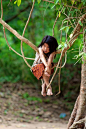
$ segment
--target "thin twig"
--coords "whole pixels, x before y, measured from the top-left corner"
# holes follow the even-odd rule
[[[66,15],[68,14],[62,13],[64,14],[68,17],[71,24],[73,28],[74,28],[74,27],[69,17],[69,16]]]
[[[60,83],[60,79],[61,69],[62,59],[61,59],[59,72],[58,75],[58,79],[59,91],[55,96],[61,93]]]
[[[39,52],[37,47],[31,42],[29,40],[22,36],[15,30],[4,21],[0,18],[0,23],[12,33],[19,39],[26,43],[27,44],[34,50],[37,52]]]
[[[30,13],[27,21],[24,29],[23,32],[22,36],[24,36],[25,32],[26,29],[30,20],[33,10],[35,2],[35,0],[34,0]],[[32,70],[32,68],[25,58],[22,46],[23,42],[21,40],[21,52],[24,60],[28,67],[30,67]]]
[[[59,13],[56,18],[54,23],[52,33],[53,31],[53,37],[54,35],[54,30],[58,17],[59,19]],[[61,13],[64,7],[64,5],[60,12]]]
[[[63,5],[66,7],[70,7],[71,9],[71,7],[77,9],[79,9],[76,7],[67,5]],[[48,2],[55,4],[53,3],[56,3],[48,0],[47,0],[42,0]],[[82,9],[86,8],[86,5],[85,7],[79,8],[81,9]],[[58,5],[60,5],[59,2]]]
[[[59,69],[61,67],[62,69],[65,65],[67,60],[67,53],[65,51],[65,60],[62,66],[58,67]],[[57,66],[58,63],[56,63],[52,68],[52,69]]]
[[[22,55],[17,52],[9,45],[6,35],[5,31],[5,27],[3,27],[4,35],[5,38],[8,46],[10,50],[11,50],[21,57],[24,57]],[[1,20],[3,17],[3,9],[2,0],[1,1]],[[25,58],[30,60],[34,60],[34,58],[29,58],[25,57]]]
[[[47,85],[47,90],[49,88],[55,76],[58,69],[58,68],[63,56],[63,53],[64,49],[63,49],[60,56],[58,63],[56,67],[56,69],[52,77],[48,86]]]
[[[42,0],[50,3],[54,3],[54,2],[47,0]]]
[[[8,46],[10,50],[11,50],[15,53],[21,57],[23,57],[23,56],[14,50],[9,44],[6,36],[5,29],[3,26],[4,34],[4,36],[6,40]],[[34,60],[34,58],[31,58],[25,57],[25,59]]]
[[[1,1],[1,20],[3,17],[3,9],[2,0]]]

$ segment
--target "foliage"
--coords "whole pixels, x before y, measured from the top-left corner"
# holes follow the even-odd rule
[[[21,3],[21,0],[17,0],[13,3],[16,4],[16,2],[19,7]]]
[[[73,0],[66,1],[64,0],[54,0],[55,4],[51,3],[47,3],[40,0],[35,1],[35,5],[32,16],[29,23],[28,27],[26,31],[25,36],[27,38],[31,41],[37,46],[41,41],[44,35],[45,36],[46,34],[51,35],[52,35],[52,31],[55,19],[58,14],[59,14],[59,17],[57,21],[56,25],[54,29],[54,34],[59,44],[59,48],[63,49],[63,48],[67,46],[66,37],[66,32],[68,35],[68,40],[71,38],[69,37],[73,30],[73,28],[71,24],[69,22],[69,25],[67,25],[68,20],[64,20],[67,17],[64,15],[65,11],[69,17],[69,15],[73,17],[74,17],[79,14],[81,8],[85,5],[86,1],[81,0],[81,3],[79,0],[74,2]],[[1,27],[0,34],[0,40],[1,44],[0,51],[0,81],[3,82],[16,82],[18,81],[31,82],[33,83],[37,81],[35,77],[33,76],[31,72],[27,66],[24,62],[22,58],[17,56],[16,54],[11,51],[9,51],[9,49],[4,38],[2,29]],[[5,21],[22,35],[23,30],[29,14],[31,8],[32,2],[32,0],[28,1],[26,0],[21,2],[21,0],[17,0],[13,2],[13,1],[9,3],[9,0],[5,1],[3,1],[4,14],[3,18]],[[76,42],[67,53],[67,63],[70,64],[75,64],[76,62],[77,61],[72,58],[76,55],[79,55],[79,46],[81,46],[80,48],[82,49],[82,45],[83,39],[82,35],[80,35],[77,40]],[[20,53],[21,53],[20,48],[20,42],[14,35],[7,31],[6,30],[7,38],[9,43],[14,49]],[[30,47],[23,43],[23,48],[25,56],[33,58],[35,57],[35,53]],[[75,8],[70,11],[70,7],[65,7],[69,5],[72,6],[77,7],[77,9]],[[71,19],[71,23],[74,25],[75,22],[77,22],[76,19]],[[54,61],[54,62],[58,62],[59,56],[58,54],[56,58]],[[62,12],[62,14],[60,11],[63,6],[64,3],[64,8]],[[28,61],[32,66],[33,61],[28,60]],[[60,40],[60,36],[62,30],[62,40]],[[81,15],[84,11],[84,8],[81,13]],[[18,6],[17,6],[13,3],[15,2]],[[82,25],[82,24],[83,23],[79,22],[80,25]],[[67,69],[68,75],[70,74]],[[61,26],[62,22],[63,22],[63,26]],[[28,4],[28,6],[30,7],[26,8]],[[25,9],[25,11],[21,11],[24,9]],[[70,79],[71,77],[73,75],[70,75]],[[85,55],[84,53],[84,57],[86,57]],[[64,80],[63,80],[64,82],[66,81]],[[83,24],[84,27],[84,22]]]

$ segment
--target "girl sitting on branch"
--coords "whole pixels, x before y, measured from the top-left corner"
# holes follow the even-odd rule
[[[55,55],[56,49],[58,46],[57,40],[52,36],[47,36],[49,35],[45,36],[42,40],[42,41],[39,45],[38,47],[39,51],[39,53],[36,53],[35,61],[34,62],[32,66],[32,71],[34,75],[38,80],[43,79],[42,89],[41,93],[43,96],[50,95],[48,96],[53,95],[51,86],[51,84],[47,90],[47,87],[49,84],[50,75],[53,74],[54,70],[53,68],[52,70],[53,64],[54,66],[53,62],[53,58],[54,60],[56,53]]]

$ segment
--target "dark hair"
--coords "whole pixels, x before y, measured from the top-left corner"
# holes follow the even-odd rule
[[[43,43],[47,43],[49,46],[49,50],[50,50],[49,54],[50,54],[55,51],[56,51],[56,49],[58,46],[57,40],[52,36],[47,35],[41,40],[43,41],[39,44],[38,48],[39,47],[43,45],[45,44]]]

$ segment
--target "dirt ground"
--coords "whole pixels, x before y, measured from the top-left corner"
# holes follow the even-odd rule
[[[6,125],[2,124],[0,125],[0,129],[66,129],[66,123],[54,123],[40,122],[33,122],[31,123],[11,123],[10,125]]]
[[[41,96],[40,91],[40,89],[37,89],[36,86],[34,86],[30,84],[28,85],[29,84],[11,83],[3,83],[5,84],[0,84],[0,129],[38,129],[66,129],[67,123],[70,116],[70,112],[67,107],[68,107],[68,104],[65,104],[64,100],[60,99],[59,97],[54,95],[50,97],[48,96],[45,97]],[[66,115],[64,117],[60,115],[63,113]]]

